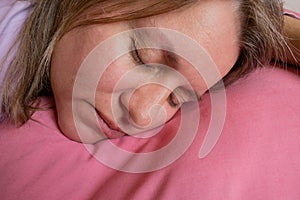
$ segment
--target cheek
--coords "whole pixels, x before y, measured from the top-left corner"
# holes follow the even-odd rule
[[[214,32],[211,37],[211,44],[215,43],[213,44],[215,45],[209,45],[208,49],[209,49],[211,55],[215,63],[218,67],[220,71],[220,72],[223,76],[227,74],[233,66],[237,60],[240,53],[240,39],[239,32],[240,32],[239,28],[240,26],[238,22],[236,22],[237,20],[232,19],[232,21],[227,19],[223,20],[219,20],[219,29],[215,29]],[[226,26],[223,25],[226,24]]]
[[[206,47],[211,56],[212,57],[222,76],[223,77],[229,72],[234,65],[238,58],[240,53],[240,24],[238,20],[237,21],[237,16],[230,13],[226,12],[222,14],[222,18],[215,19],[216,21],[211,22],[212,26],[209,27],[210,31],[208,34],[207,42],[204,44],[208,45]]]
[[[120,88],[120,84],[118,84],[119,82],[124,76],[125,75],[132,70],[134,66],[128,55],[126,55],[119,58],[108,66],[107,67],[99,79],[97,90],[97,93],[113,93],[120,89],[126,89],[124,88]],[[124,87],[126,87],[125,84]]]
[[[191,36],[200,44],[206,49],[214,61],[220,72],[222,76],[225,76],[230,70],[233,66],[237,60],[240,53],[240,23],[238,13],[236,10],[237,8],[235,1],[229,0],[230,1],[210,0],[205,0],[199,4],[199,8],[202,12],[194,12],[194,18],[199,19],[197,22],[198,26],[195,28],[191,28],[192,31]]]
[[[212,48],[211,51],[212,53],[210,54],[212,57],[222,77],[224,77],[232,68],[236,62],[239,56],[240,52],[240,50],[238,42],[220,42],[219,46],[216,48]],[[224,37],[224,40],[228,40],[232,39],[231,35],[228,35],[228,37],[226,37],[226,33],[223,37]]]

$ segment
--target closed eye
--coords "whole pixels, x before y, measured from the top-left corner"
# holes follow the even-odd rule
[[[144,65],[145,64],[141,57],[140,56],[140,55],[136,46],[136,42],[133,38],[132,41],[132,47],[131,56],[136,63],[140,65]]]

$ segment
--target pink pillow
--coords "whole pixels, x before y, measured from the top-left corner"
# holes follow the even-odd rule
[[[289,9],[284,9],[284,14],[287,15],[288,15],[297,19],[300,19],[300,14],[295,12],[296,11],[288,10]]]
[[[135,167],[146,167],[138,159],[135,153],[121,161],[124,165],[116,170],[97,160],[89,151],[97,155],[104,155],[112,160],[121,158],[104,148],[111,141],[105,140],[94,146],[72,142],[62,135],[56,124],[55,110],[40,111],[34,114],[33,118],[39,121],[30,121],[18,129],[4,122],[0,126],[0,150],[1,154],[0,167],[0,193],[1,199],[22,199],[26,200],[55,199],[224,199],[300,199],[300,91],[300,79],[296,74],[279,68],[265,67],[254,72],[227,88],[226,93],[226,115],[225,122],[221,136],[212,151],[202,159],[198,157],[200,148],[209,126],[211,115],[210,94],[205,95],[200,105],[201,117],[199,123],[199,128],[193,142],[179,158],[161,169],[145,173],[133,173],[119,171],[124,167],[133,163],[140,165]],[[121,147],[125,150],[133,150],[139,154],[146,154],[154,150],[158,150],[169,144],[180,121],[179,113],[163,130],[160,134],[147,139],[129,137],[113,140],[114,145]],[[162,163],[168,157],[157,157],[152,163]],[[44,98],[43,103],[51,105],[51,100]],[[173,148],[169,155],[175,154],[178,149]],[[190,137],[190,133],[186,131],[186,138]]]

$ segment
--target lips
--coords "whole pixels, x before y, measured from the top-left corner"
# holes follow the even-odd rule
[[[121,137],[125,135],[127,135],[119,130],[111,128],[112,127],[108,125],[111,124],[113,123],[111,123],[107,120],[104,119],[98,111],[95,112],[97,112],[98,120],[98,121],[100,128],[107,138],[112,139],[116,139]]]

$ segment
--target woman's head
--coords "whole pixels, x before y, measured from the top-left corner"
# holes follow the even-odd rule
[[[183,33],[205,48],[212,58],[225,82],[231,82],[260,64],[264,64],[270,61],[274,53],[280,55],[281,51],[273,48],[275,45],[280,47],[285,43],[280,33],[282,26],[280,2],[276,0],[272,1],[203,0],[197,1],[125,1],[74,1],[39,1],[28,23],[29,25],[24,32],[33,34],[23,36],[20,50],[17,56],[17,62],[11,64],[17,68],[21,60],[25,61],[25,65],[28,69],[21,76],[26,79],[17,89],[17,94],[10,94],[8,87],[4,91],[4,99],[9,105],[3,107],[4,111],[20,122],[26,121],[30,115],[30,102],[43,93],[53,92],[57,108],[59,125],[63,132],[69,137],[76,140],[80,140],[76,132],[72,116],[72,95],[75,78],[79,68],[86,56],[100,43],[116,34],[136,28],[153,27],[170,29]],[[139,62],[150,63],[159,63],[170,66],[184,76],[191,85],[194,93],[199,97],[208,89],[202,78],[189,63],[182,58],[176,58],[176,64],[169,59],[173,55],[163,51],[147,49],[129,53],[118,58],[107,68],[100,80],[96,93],[96,110],[108,125],[115,129],[119,127],[118,120],[114,118],[111,103],[112,97],[115,93],[114,88],[122,76],[132,70]],[[149,109],[158,104],[164,107],[167,121],[177,112],[181,103],[188,100],[190,91],[180,89],[182,100],[169,89],[157,84],[148,84],[141,87],[137,85],[125,86],[118,92],[120,105],[114,105],[120,109],[133,125],[133,129],[129,128],[127,134],[134,133],[147,129],[151,120]],[[106,51],[112,51],[120,45],[127,45],[129,50],[134,44],[139,43],[140,37],[133,40],[125,40],[114,44]],[[155,68],[154,72],[141,72],[140,76],[148,77],[164,68]],[[12,67],[7,82],[23,78],[14,76]],[[30,47],[32,58],[25,57],[27,52],[23,48]],[[10,104],[6,101],[14,99]],[[90,103],[83,98],[83,102]],[[216,79],[215,83],[220,80]]]

